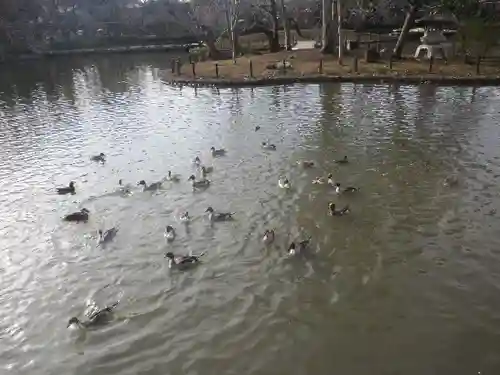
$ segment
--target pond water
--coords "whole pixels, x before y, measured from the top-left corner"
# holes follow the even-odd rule
[[[500,95],[496,88],[363,85],[301,85],[234,90],[174,88],[162,83],[160,71],[170,64],[163,55],[109,57],[18,66],[0,74],[0,246],[0,365],[2,374],[201,374],[347,374],[351,375],[494,374],[500,373],[500,242],[499,229],[500,133]],[[112,322],[76,338],[65,329],[70,316],[82,317],[89,298],[103,305],[120,300]],[[186,272],[169,270],[164,255],[167,250],[179,254],[207,251],[198,267]],[[210,188],[194,193],[187,179],[195,170],[191,162],[197,154],[213,170]],[[360,187],[358,194],[338,196],[325,185],[312,185],[313,178],[330,173],[342,184]],[[182,176],[180,183],[165,183],[157,193],[140,192],[135,186],[143,178],[147,183],[162,179],[169,170]],[[312,235],[309,257],[285,257],[289,242]],[[234,222],[209,224],[204,212],[208,206],[236,213]],[[96,247],[97,229],[119,226],[116,239],[104,248]],[[60,218],[83,207],[90,209],[89,223],[65,223]],[[327,203],[350,204],[351,216],[328,217]],[[276,228],[276,242],[267,248],[260,240],[265,228]],[[77,194],[65,196],[55,195],[55,187],[66,185],[75,180]],[[134,186],[134,193],[126,197],[116,193],[119,179]],[[166,224],[178,229],[175,241],[166,244],[163,234]],[[226,148],[228,155],[214,160],[210,154],[210,147]],[[279,176],[287,176],[293,186],[288,192],[278,188]],[[107,156],[105,165],[90,162],[90,156],[103,151]],[[183,210],[194,218],[188,227],[178,221]],[[314,159],[315,168],[301,169],[295,162]],[[278,146],[276,151],[264,151],[259,144],[268,140]],[[334,163],[348,154],[348,165]]]

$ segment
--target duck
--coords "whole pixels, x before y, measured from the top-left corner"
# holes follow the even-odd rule
[[[272,244],[270,243],[274,242],[275,236],[275,231],[273,230],[267,230],[264,232],[264,236],[262,238],[262,242],[267,245]]]
[[[347,205],[343,208],[338,210],[336,209],[336,205],[333,203],[329,203],[328,208],[329,206],[329,209],[330,215],[335,216],[342,216],[346,215],[350,213],[350,210],[349,205]]]
[[[58,194],[60,195],[71,194],[75,194],[76,192],[75,187],[75,183],[72,181],[71,180],[68,187],[64,187],[58,188],[56,189]]]
[[[208,174],[213,172],[213,167],[209,167],[203,166],[202,165],[201,170],[203,178],[205,178],[207,174]]]
[[[171,170],[170,172],[169,170],[166,179],[167,181],[178,182],[180,181],[180,176],[177,174],[172,174]]]
[[[348,161],[348,157],[346,156],[345,155],[343,159],[341,159],[334,161],[338,164],[346,164],[350,161]]]
[[[75,212],[67,215],[63,218],[64,221],[75,222],[87,222],[89,218],[89,214],[90,212],[87,208],[82,208],[79,212]]]
[[[91,161],[97,162],[101,162],[104,163],[105,161],[105,154],[101,152],[99,155],[95,155],[90,157]]]
[[[205,212],[208,213],[208,217],[210,221],[219,221],[217,222],[225,221],[229,221],[233,220],[233,217],[234,213],[224,212],[225,213],[219,212],[215,212],[213,208],[212,207],[208,207]]]
[[[169,224],[166,228],[164,235],[167,240],[168,241],[172,241],[175,239],[176,235],[175,229],[170,225]]]
[[[198,166],[201,165],[201,161],[199,157],[197,156],[196,156],[193,161],[193,165],[194,164]]]
[[[119,190],[124,194],[131,194],[131,188],[130,184],[123,185],[123,182],[121,178],[118,183],[119,185]]]
[[[338,194],[342,192],[345,193],[349,193],[358,192],[359,190],[359,188],[354,187],[350,186],[345,188],[342,190],[341,191],[340,183],[336,183],[335,192]]]
[[[255,131],[257,131],[261,129],[261,127],[257,125],[255,128]]]
[[[118,302],[116,302],[111,305],[97,311],[91,314],[86,321],[81,321],[79,318],[75,317],[70,318],[67,325],[67,328],[73,327],[83,329],[100,325],[107,323],[110,319],[114,310],[118,304]]]
[[[288,248],[288,254],[292,256],[294,255],[298,255],[304,253],[307,249],[311,240],[311,236],[307,239],[299,242],[298,245],[294,242],[291,243]]]
[[[164,255],[168,260],[168,268],[186,269],[195,266],[200,263],[200,258],[206,253],[204,252],[198,255],[191,255],[193,254],[187,255],[175,256],[172,252],[168,252]]]
[[[191,221],[191,217],[190,217],[188,212],[187,211],[183,213],[180,217],[180,221],[185,223],[189,223]]]
[[[324,184],[324,182],[325,182],[323,177],[316,177],[313,181],[312,179],[312,184]]]
[[[333,180],[333,175],[330,173],[327,177],[327,184],[331,186],[335,186],[335,184]]]
[[[99,232],[98,230],[99,235],[98,246],[103,245],[113,240],[116,235],[118,231],[118,228],[114,227],[113,227],[105,231],[99,229]]]
[[[289,180],[285,177],[279,179],[278,184],[279,187],[285,189],[289,189],[291,186]]]
[[[224,156],[226,154],[226,150],[224,149],[215,149],[215,147],[211,147],[211,150],[210,148],[213,157],[220,156]]]
[[[270,150],[275,151],[276,149],[276,145],[266,142],[262,142],[262,148],[266,150]]]
[[[153,191],[157,190],[161,188],[162,183],[161,181],[152,183],[151,185],[147,185],[145,181],[146,180],[142,180],[138,182],[138,185],[143,185],[143,191]]]
[[[297,161],[297,164],[302,167],[305,168],[313,168],[315,165],[314,161]]]
[[[199,180],[197,181],[195,176],[193,175],[192,175],[187,179],[190,181],[192,181],[192,185],[193,189],[206,188],[210,186],[210,181],[206,179]]]

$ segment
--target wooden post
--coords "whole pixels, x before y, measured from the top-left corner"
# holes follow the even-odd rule
[[[175,72],[175,59],[171,59],[171,73],[174,74]]]
[[[215,63],[215,70],[216,78],[219,78],[219,67],[218,63]]]
[[[284,58],[283,63],[283,71],[285,75],[286,73],[286,61]]]
[[[353,71],[356,73],[358,73],[358,57],[356,56],[355,55],[352,61],[353,65]]]
[[[193,61],[191,64],[192,67],[192,71],[193,77],[196,77],[196,73],[195,66],[196,65]]]
[[[319,64],[319,66],[318,70],[319,74],[323,74],[323,61],[324,60],[320,59]]]
[[[389,57],[389,68],[392,72],[393,64],[393,56],[391,52],[391,55]]]
[[[191,65],[193,62],[192,57],[190,53],[188,56],[189,62]]]
[[[249,73],[251,78],[254,78],[253,71],[253,63],[251,59],[249,62]]]
[[[433,58],[432,54],[429,60],[429,73],[432,73],[433,66],[434,60],[434,56]]]
[[[481,58],[479,54],[476,59],[476,74],[479,75],[480,73],[480,68]]]
[[[181,66],[180,59],[176,59],[176,71],[177,75],[180,75],[181,73]]]

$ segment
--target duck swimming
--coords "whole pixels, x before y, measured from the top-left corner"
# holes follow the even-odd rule
[[[340,183],[336,183],[336,185],[335,192],[338,194],[342,192],[345,193],[349,193],[358,192],[359,190],[359,188],[356,188],[351,186],[347,187],[342,190],[341,191]]]
[[[288,249],[288,254],[292,256],[294,255],[298,255],[304,253],[307,249],[311,240],[311,236],[309,238],[298,243],[298,245],[294,242],[291,243]]]
[[[68,187],[57,188],[57,193],[60,195],[71,194],[75,194],[76,192],[75,187],[75,183],[72,181],[71,180]]]
[[[189,223],[191,221],[191,217],[190,217],[188,212],[187,211],[180,216],[180,221],[184,223]]]
[[[276,145],[265,142],[262,142],[262,148],[266,150],[270,150],[275,151],[276,149]]]
[[[342,159],[341,159],[334,161],[338,164],[347,164],[349,162],[347,156],[343,156],[345,157]]]
[[[262,242],[267,245],[272,244],[270,243],[274,242],[275,236],[275,231],[273,230],[266,230],[262,239]]]
[[[131,194],[131,188],[130,184],[123,185],[123,182],[121,178],[118,183],[119,185],[119,189],[121,193],[126,194]]]
[[[315,178],[312,182],[314,184],[324,184],[324,182],[325,182],[323,177],[319,177]]]
[[[172,172],[170,171],[168,171],[168,174],[166,178],[167,181],[178,182],[180,181],[180,176],[177,174],[172,174]]]
[[[220,156],[224,156],[226,154],[226,150],[224,149],[215,149],[215,147],[211,147],[211,150],[210,148],[213,157]]]
[[[328,208],[329,206],[329,211],[332,216],[342,216],[346,215],[350,213],[350,209],[348,205],[347,205],[343,208],[339,210],[336,209],[336,205],[333,203],[329,203]]]
[[[99,230],[99,244],[104,244],[109,242],[113,240],[116,235],[118,231],[118,228],[114,227],[111,228],[103,232],[102,230]]]
[[[278,184],[279,187],[285,189],[289,189],[291,186],[289,180],[285,177],[279,179]]]
[[[192,185],[193,189],[208,188],[210,184],[210,181],[206,179],[199,180],[197,181],[195,176],[193,175],[192,175],[187,179],[190,181],[192,181]]]
[[[75,222],[87,222],[89,218],[89,215],[90,211],[85,208],[82,208],[79,212],[75,212],[67,215],[63,218],[64,221]]]
[[[167,252],[165,255],[166,258],[168,258],[168,268],[186,269],[195,266],[200,263],[200,257],[204,255],[204,252],[198,255],[192,255],[176,256],[171,252]]]
[[[101,162],[104,163],[105,161],[105,154],[101,152],[99,155],[95,155],[90,157],[91,161],[97,162]]]
[[[107,323],[110,319],[114,310],[118,304],[118,302],[116,302],[111,305],[97,311],[91,314],[86,321],[81,321],[76,317],[72,317],[68,322],[67,328],[73,327],[82,329],[100,325]]]
[[[99,234],[98,246],[103,245],[113,240],[119,230],[115,227],[113,227],[103,232],[100,228],[98,232]]]
[[[197,155],[193,161],[194,164],[198,166],[201,164],[201,161],[199,157]]]
[[[305,168],[313,168],[315,165],[316,164],[312,161],[297,161],[297,164],[302,167]]]
[[[153,191],[157,190],[161,188],[162,183],[161,181],[150,184],[152,185],[147,185],[145,181],[146,180],[142,180],[138,182],[138,185],[143,185],[143,191]]]
[[[213,172],[213,167],[209,167],[203,166],[202,165],[201,170],[203,178],[205,178],[207,174],[208,174]]]
[[[256,126],[255,128],[255,132],[256,131],[260,130],[261,127],[260,126]]]
[[[208,214],[208,217],[210,221],[214,221],[218,222],[225,221],[229,221],[233,220],[233,217],[234,213],[225,212],[225,213],[218,212],[216,213],[212,207],[208,207],[205,212],[209,213]]]
[[[164,235],[164,236],[167,240],[168,241],[172,241],[175,239],[176,235],[175,229],[171,226],[169,224],[166,228]]]
[[[333,180],[333,175],[330,173],[327,177],[327,184],[331,186],[335,186],[335,184]]]

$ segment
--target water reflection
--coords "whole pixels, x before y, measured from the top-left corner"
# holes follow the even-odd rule
[[[175,373],[343,373],[356,374],[373,373],[421,374],[438,369],[445,374],[494,373],[500,366],[494,354],[499,342],[497,291],[500,285],[497,230],[499,201],[495,189],[500,173],[497,89],[392,85],[311,85],[227,90],[166,87],[157,71],[170,68],[168,57],[151,55],[50,61],[9,75],[1,72],[0,193],[0,244],[4,250],[0,259],[0,355],[5,373],[125,374],[170,372]],[[86,299],[107,284],[105,300],[120,296],[121,303],[116,322],[86,335],[85,342],[72,342],[64,328],[68,317],[81,313]],[[118,180],[135,185],[138,180],[157,181],[170,170],[185,177],[194,172],[191,160],[199,154],[205,164],[214,166],[211,188],[194,195],[187,181],[166,185],[158,194],[116,194]],[[208,251],[201,266],[189,273],[169,272],[162,254],[167,251]],[[313,235],[312,257],[299,262],[282,256],[291,240]],[[358,195],[337,196],[325,186],[311,184],[311,179],[330,172],[339,183],[362,187]],[[207,206],[236,213],[236,221],[209,226],[203,213]],[[93,213],[87,225],[65,225],[60,217],[85,205]],[[120,232],[105,250],[95,248],[95,231],[119,224]],[[334,219],[327,215],[327,203],[350,204],[353,215]],[[66,184],[75,179],[79,193],[67,197],[55,196],[53,187]],[[260,240],[266,227],[278,230],[274,246],[265,249]],[[162,230],[169,224],[177,228],[178,238],[172,243],[165,243]],[[289,192],[277,188],[278,177],[286,174],[294,186]],[[177,216],[187,210],[195,218],[188,227],[181,226]],[[228,149],[227,157],[212,160],[209,147]],[[106,165],[91,164],[89,155],[107,153]],[[317,168],[301,169],[295,162],[314,159]],[[262,140],[277,144],[276,152],[261,149]],[[346,154],[351,161],[347,166],[333,162]],[[457,185],[444,185],[450,175],[457,176]]]

